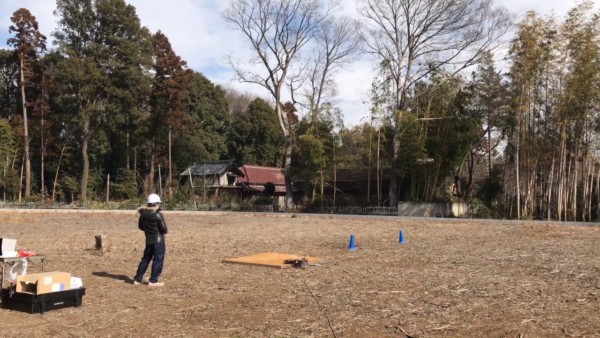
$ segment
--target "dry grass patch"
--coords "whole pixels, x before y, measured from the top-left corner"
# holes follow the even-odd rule
[[[275,214],[247,214],[164,212],[170,232],[167,238],[167,258],[162,280],[166,285],[162,288],[135,286],[127,282],[134,272],[143,250],[143,234],[138,229],[136,212],[19,212],[3,210],[0,214],[0,236],[18,239],[18,246],[47,255],[47,271],[67,271],[82,278],[87,291],[82,307],[58,310],[36,315],[0,309],[3,336],[90,336],[303,337],[447,337],[470,336],[499,337],[600,336],[600,228],[563,226],[550,223],[522,223],[427,220],[404,220],[397,218],[340,217]],[[279,269],[221,263],[224,258],[250,255],[264,252],[280,252],[324,258],[322,263],[304,269]],[[106,234],[111,249],[102,255],[94,254],[95,235]],[[349,251],[347,247],[350,234],[355,234],[358,250]],[[404,233],[405,244],[397,243],[400,229]]]

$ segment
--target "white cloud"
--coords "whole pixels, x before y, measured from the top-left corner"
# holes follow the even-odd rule
[[[267,97],[266,91],[257,85],[242,84],[233,79],[233,74],[226,61],[227,55],[233,52],[235,60],[246,61],[252,53],[241,35],[226,25],[220,14],[227,6],[229,1],[221,0],[173,0],[165,2],[164,0],[125,0],[135,7],[142,24],[154,32],[161,30],[169,39],[176,53],[186,60],[191,68],[203,73],[213,82],[235,88],[243,92],[254,93],[263,97]],[[337,101],[344,114],[346,126],[357,125],[368,113],[369,105],[365,103],[373,76],[373,70],[369,63],[363,60],[344,68],[336,77],[339,96]],[[56,4],[54,0],[0,0],[0,49],[4,46],[7,39],[11,13],[22,7],[29,9],[38,20],[41,32],[49,37],[56,26],[56,18],[53,14]],[[576,0],[496,0],[496,4],[504,6],[517,14],[519,18],[527,11],[532,9],[543,15],[554,14],[562,18],[566,12],[576,4]],[[346,15],[356,15],[355,0],[341,0],[342,13]]]
[[[496,0],[496,3],[507,8],[518,15],[518,19],[522,18],[528,10],[534,10],[539,14],[543,16],[553,14],[560,18],[566,14],[568,10],[572,8],[577,4],[577,0]]]

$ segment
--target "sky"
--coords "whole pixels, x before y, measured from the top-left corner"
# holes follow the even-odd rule
[[[250,57],[251,49],[240,33],[230,28],[223,20],[220,13],[228,6],[229,0],[124,0],[135,7],[142,25],[148,27],[151,32],[162,31],[170,40],[173,50],[187,62],[189,67],[201,73],[214,83],[227,87],[231,87],[243,93],[248,93],[264,98],[269,98],[265,89],[257,85],[245,84],[236,80],[227,62],[229,54],[234,60],[247,61]],[[346,128],[357,125],[367,118],[369,110],[368,98],[367,94],[375,72],[370,61],[362,57],[337,73],[335,77],[338,95],[335,102],[342,111]],[[0,48],[10,48],[6,45],[11,14],[19,8],[26,8],[37,18],[40,31],[51,40],[51,33],[56,27],[56,17],[52,14],[57,5],[55,0],[0,0]],[[562,19],[567,11],[576,5],[576,0],[495,0],[495,4],[506,7],[519,20],[528,10],[534,10],[542,15],[554,15]],[[356,16],[355,0],[341,0],[343,15]],[[596,0],[596,9],[600,1]]]

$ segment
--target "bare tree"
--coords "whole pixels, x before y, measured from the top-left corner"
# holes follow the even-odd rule
[[[333,150],[334,203],[335,206],[335,178],[337,174],[335,168],[335,136],[319,134],[319,122],[326,121],[338,129],[343,127],[343,122],[341,110],[335,107],[334,99],[336,95],[336,84],[333,78],[339,69],[349,64],[360,51],[359,47],[359,22],[348,17],[331,17],[323,22],[321,28],[316,36],[312,55],[307,61],[306,74],[299,74],[300,77],[290,79],[290,88],[292,99],[294,104],[298,103],[308,111],[310,124],[307,133],[312,134],[323,143],[331,141]],[[321,196],[323,196],[325,180],[324,173],[326,161],[319,161],[323,165],[319,168],[321,187]],[[297,90],[303,94],[300,102],[295,102]],[[300,85],[302,89],[298,89],[294,80],[299,80]]]
[[[225,96],[229,106],[229,113],[233,115],[240,115],[246,113],[250,105],[257,97],[249,93],[243,93],[231,87],[227,87],[222,89],[226,90],[225,91]]]
[[[330,106],[333,102],[329,102],[336,96],[336,85],[333,79],[338,70],[351,62],[356,54],[360,53],[359,44],[359,22],[348,17],[341,17],[339,18],[331,17],[324,21],[319,32],[315,37],[315,44],[313,56],[308,60],[306,86],[305,85],[304,96],[307,102],[300,103],[309,111],[311,124],[313,129],[325,105]],[[295,84],[291,81],[290,86],[293,96],[296,91]]]
[[[506,33],[510,26],[510,16],[504,8],[494,8],[491,0],[357,0],[358,10],[370,26],[363,34],[366,51],[377,58],[382,67],[386,68],[394,82],[394,107],[392,119],[395,128],[393,143],[392,177],[390,182],[389,197],[390,206],[396,206],[398,201],[398,171],[401,148],[401,126],[402,116],[406,111],[409,91],[416,82],[426,77],[432,72],[442,68],[452,72],[458,72],[472,65],[482,53],[492,47],[493,43]]]
[[[319,0],[234,0],[222,14],[223,18],[235,29],[241,32],[251,44],[254,54],[248,67],[241,66],[230,59],[231,65],[240,81],[257,84],[267,89],[274,101],[279,123],[284,135],[284,163],[286,192],[286,207],[291,206],[292,202],[292,185],[289,170],[291,166],[292,144],[292,139],[290,131],[290,122],[283,106],[283,93],[288,76],[295,76],[294,71],[303,71],[293,68],[299,63],[300,51],[304,49],[321,28],[321,24],[328,15],[331,9],[324,7]]]

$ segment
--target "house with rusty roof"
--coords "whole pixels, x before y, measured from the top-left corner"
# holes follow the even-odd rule
[[[252,193],[256,193],[263,194],[265,191],[266,184],[274,184],[274,196],[283,196],[286,194],[285,179],[284,173],[282,168],[258,166],[254,165],[244,165],[238,169],[243,173],[243,177],[238,177],[238,185],[244,188],[245,191]]]
[[[179,174],[180,180],[180,185],[189,184],[192,188],[203,187],[207,192],[211,192],[218,196],[223,190],[239,190],[237,183],[239,177],[243,177],[244,175],[235,164],[233,160],[224,160],[220,161],[201,161],[195,163]]]
[[[249,198],[253,196],[264,196],[267,185],[272,184],[274,187],[273,196],[285,196],[286,192],[285,183],[285,177],[281,168],[246,165],[239,167],[235,166],[233,160],[226,160],[222,161],[205,161],[197,162],[179,174],[180,180],[180,184],[184,185],[188,184],[193,188],[203,187],[205,192],[211,193],[212,195],[217,196],[226,191],[242,199]]]

